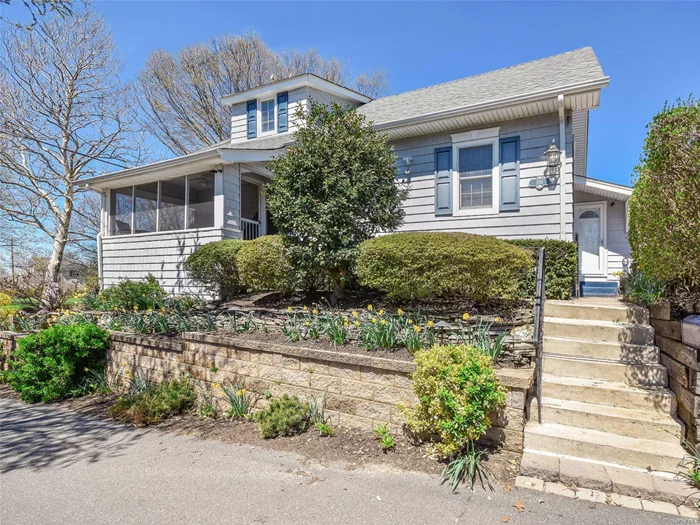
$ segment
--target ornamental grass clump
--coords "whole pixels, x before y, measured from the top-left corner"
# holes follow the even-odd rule
[[[438,435],[440,440],[434,445],[436,452],[446,458],[454,458],[482,436],[491,425],[489,414],[504,407],[506,400],[505,389],[500,385],[492,366],[492,358],[474,347],[463,345],[436,345],[429,349],[418,351],[415,355],[416,371],[412,374],[413,388],[419,403],[412,409],[405,409],[408,417],[407,424],[410,429],[419,434]]]

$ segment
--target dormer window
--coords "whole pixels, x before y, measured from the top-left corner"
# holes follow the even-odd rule
[[[276,131],[275,124],[275,102],[274,98],[269,100],[265,100],[261,102],[261,134],[272,132]]]

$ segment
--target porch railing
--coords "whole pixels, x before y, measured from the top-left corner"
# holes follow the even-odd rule
[[[260,235],[260,222],[243,218],[241,218],[241,224],[242,236],[243,240],[252,240],[258,238]]]
[[[543,352],[543,331],[545,292],[545,249],[540,247],[538,256],[537,267],[535,307],[534,316],[535,318],[533,340],[536,350],[536,392],[538,415],[538,423],[541,423],[542,388]]]

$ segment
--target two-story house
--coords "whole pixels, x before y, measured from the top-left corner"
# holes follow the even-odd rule
[[[617,273],[629,260],[626,230],[626,205],[631,188],[587,177],[588,112],[599,106],[601,90],[610,83],[591,48],[584,48],[536,61],[374,100],[350,89],[306,73],[223,98],[224,105],[232,106],[231,139],[191,154],[92,178],[84,183],[102,195],[101,230],[98,240],[100,273],[105,286],[154,274],[171,293],[195,292],[182,266],[188,255],[201,244],[226,238],[252,239],[275,231],[265,205],[264,186],[272,180],[266,164],[294,141],[296,108],[304,108],[310,99],[322,102],[334,101],[357,109],[379,130],[388,134],[397,156],[397,178],[410,183],[410,195],[404,204],[406,216],[402,231],[458,231],[509,238],[579,239],[580,269],[584,293],[615,293]],[[553,152],[557,166],[548,167],[547,151]]]

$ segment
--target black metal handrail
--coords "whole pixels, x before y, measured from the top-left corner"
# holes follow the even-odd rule
[[[540,248],[537,267],[535,306],[535,321],[533,339],[533,343],[536,349],[536,392],[538,415],[538,422],[541,423],[542,387],[543,334],[544,305],[545,301],[545,248]]]

